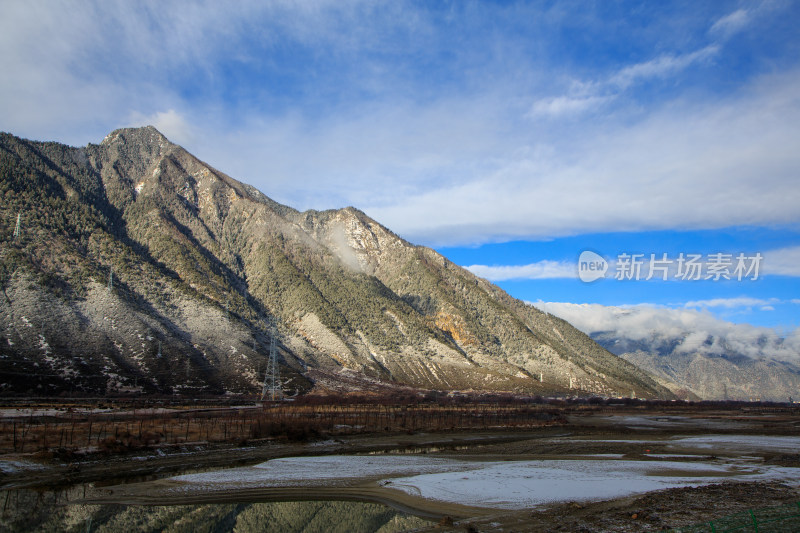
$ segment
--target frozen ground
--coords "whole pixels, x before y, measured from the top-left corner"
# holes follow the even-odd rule
[[[555,502],[600,500],[611,499],[658,490],[677,487],[697,486],[734,478],[741,480],[800,480],[800,468],[737,466],[723,464],[669,461],[539,460],[533,461],[509,461],[479,464],[476,468],[467,472],[451,472],[427,474],[391,480],[391,486],[425,498],[467,505],[509,509],[522,509]]]
[[[798,453],[800,449],[800,437],[790,436],[764,436],[742,435],[708,435],[695,437],[677,437],[671,441],[669,447],[673,448],[677,447],[730,452],[771,452]]]
[[[567,417],[591,426],[625,426],[632,429],[641,430],[679,430],[683,428],[687,429],[726,430],[749,427],[747,422],[724,419],[698,418],[686,416],[664,415],[629,415],[619,416],[611,415],[609,416],[579,416]]]
[[[481,461],[422,456],[385,456],[330,456],[275,459],[256,466],[180,476],[172,479],[183,482],[172,489],[178,492],[213,490],[237,490],[257,488],[350,486],[360,483],[371,482],[426,499],[472,506],[512,509],[521,509],[558,502],[612,499],[667,488],[696,486],[734,479],[741,481],[778,480],[800,484],[800,469],[783,467],[748,461],[701,461],[683,462],[676,460],[650,461],[621,460],[611,456],[551,460]]]
[[[222,470],[179,476],[171,479],[193,484],[204,484],[215,487],[237,488],[297,486],[313,481],[316,486],[342,485],[349,481],[381,478],[433,472],[456,472],[473,468],[475,463],[465,461],[436,457],[406,455],[402,456],[339,456],[333,456],[283,458],[271,460],[255,466]]]

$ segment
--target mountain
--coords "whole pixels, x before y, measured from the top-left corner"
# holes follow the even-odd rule
[[[300,212],[277,202],[205,164],[150,127],[112,131],[100,144],[77,148],[0,134],[0,260],[1,315],[0,368],[4,393],[33,394],[132,392],[199,394],[250,393],[259,391],[274,331],[286,393],[328,389],[347,390],[396,385],[447,390],[475,389],[551,393],[584,392],[668,398],[671,393],[633,365],[609,353],[571,325],[515,299],[428,248],[412,245],[355,208]]]
[[[655,376],[661,383],[681,398],[709,400],[758,400],[783,402],[800,399],[800,332],[796,331],[782,338],[772,329],[727,322],[698,311],[686,309],[670,309],[641,306],[624,308],[582,304],[548,303],[536,305],[571,322],[607,349]]]
[[[657,351],[641,350],[621,353],[621,357],[658,377],[660,382],[680,397],[690,398],[695,397],[705,400],[751,400],[786,402],[800,400],[800,367],[792,363],[767,358],[755,359],[733,352],[727,352],[714,354],[694,353],[679,353],[660,355]]]

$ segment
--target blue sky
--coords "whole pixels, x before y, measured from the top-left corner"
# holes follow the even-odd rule
[[[735,227],[716,230],[686,231],[667,230],[620,233],[585,234],[548,240],[490,243],[475,247],[446,247],[439,250],[456,262],[469,268],[477,274],[492,279],[509,293],[529,302],[557,302],[592,303],[614,306],[648,304],[657,307],[708,311],[724,321],[778,328],[782,333],[798,328],[800,278],[793,274],[793,262],[799,259],[795,247],[800,237],[797,231],[773,228],[764,229]],[[729,279],[716,279],[703,268],[698,280],[676,278],[677,260],[681,253],[701,255],[700,263],[707,264],[715,253],[731,254],[730,266],[726,266]],[[594,251],[611,263],[606,276],[592,282],[581,281],[578,274],[578,255],[584,250]],[[618,268],[614,263],[620,254],[643,254],[640,275],[617,279]],[[757,277],[755,271],[739,280],[734,273],[738,253],[749,259],[761,252]],[[667,281],[658,269],[648,281],[650,253],[662,260],[666,253]],[[776,250],[790,262],[775,254]]]
[[[81,145],[98,142],[116,127],[151,124],[206,162],[292,207],[323,209],[354,205],[412,242],[429,245],[528,301],[591,303],[619,306],[647,303],[667,309],[696,309],[724,320],[790,329],[800,327],[800,33],[800,4],[791,1],[537,2],[278,1],[198,2],[0,0],[0,129],[25,137]],[[586,284],[577,279],[577,257],[588,248],[613,261],[620,253],[764,254],[758,281],[619,281],[609,278]]]

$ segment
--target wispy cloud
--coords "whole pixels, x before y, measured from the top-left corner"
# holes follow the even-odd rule
[[[708,308],[721,307],[726,308],[751,307],[766,306],[780,302],[780,300],[776,298],[764,299],[748,297],[735,297],[733,298],[720,298],[705,300],[699,300],[686,302],[683,307],[690,308]]]
[[[466,154],[465,162],[474,162],[459,175],[463,180],[399,199],[396,203],[366,205],[368,212],[410,238],[433,244],[469,243],[518,238],[546,238],[589,232],[703,228],[707,229],[746,224],[759,225],[797,222],[796,195],[797,190],[796,169],[800,167],[800,154],[793,147],[800,116],[800,100],[795,89],[800,85],[800,71],[785,75],[765,78],[732,98],[693,104],[670,104],[634,124],[605,122],[589,124],[568,141],[561,141],[541,149],[480,163]],[[519,141],[530,140],[527,133],[521,132]]]
[[[567,93],[538,99],[534,102],[526,116],[530,118],[549,116],[554,118],[594,111],[618,98],[634,85],[651,80],[675,76],[692,65],[708,61],[721,52],[722,44],[718,39],[695,50],[681,53],[662,53],[648,60],[624,66],[604,77],[587,81],[572,80]],[[721,18],[711,26],[708,34],[715,35],[723,34],[726,38],[746,25],[750,17],[747,10],[739,10]]]
[[[705,60],[719,53],[720,46],[713,44],[689,53],[679,55],[665,54],[644,62],[625,67],[610,77],[607,83],[618,87],[624,90],[640,80],[667,77],[683,70],[695,63]]]
[[[714,35],[719,35],[727,37],[741,30],[746,27],[752,18],[752,13],[747,9],[738,9],[717,20],[711,27],[709,32]]]
[[[534,102],[527,116],[533,118],[540,116],[562,117],[568,115],[579,114],[598,109],[615,97],[611,96],[589,95],[591,96],[560,96],[542,99]]]
[[[634,84],[656,78],[663,78],[674,75],[694,64],[710,59],[719,52],[720,48],[716,43],[695,51],[678,55],[664,54],[649,60],[624,67],[601,80],[572,82],[568,94],[542,98],[535,101],[526,115],[529,118],[546,117],[557,118],[597,111],[618,98]]]
[[[316,53],[334,53],[363,59],[361,66],[369,65],[360,53],[381,41],[380,31],[390,25],[395,33],[415,33],[414,19],[402,16],[404,7],[393,4],[380,9],[360,0],[299,2],[284,0],[261,2],[249,0],[228,4],[203,1],[166,3],[150,0],[133,3],[122,0],[49,2],[45,0],[5,5],[0,20],[0,66],[6,74],[0,81],[0,114],[3,127],[20,134],[80,144],[102,138],[111,128],[130,125],[133,119],[180,108],[187,120],[200,126],[210,127],[208,116],[233,118],[263,113],[258,99],[273,95],[260,76],[271,70],[279,71],[284,90],[300,65],[285,65],[280,53],[288,46],[310,57],[294,57],[295,61],[311,61]],[[222,135],[231,124],[216,123]],[[219,135],[211,128],[203,133],[207,138]],[[306,100],[314,87],[302,87]]]
[[[545,260],[525,265],[511,266],[499,266],[473,265],[465,267],[469,271],[478,276],[493,281],[500,281],[516,279],[528,279],[532,280],[539,279],[576,278],[577,276],[576,265],[572,263]]]
[[[718,43],[722,43],[740,33],[751,31],[756,32],[766,30],[762,25],[769,17],[786,9],[792,3],[785,0],[759,0],[752,2],[748,2],[749,6],[739,8],[720,17],[709,28],[708,34]]]
[[[703,85],[684,88],[685,72],[714,65],[729,52],[733,34],[768,19],[766,8],[749,7],[743,15],[712,8],[713,16],[673,6],[672,13],[692,20],[697,32],[673,37],[658,17],[635,23],[619,34],[608,29],[619,22],[602,9],[573,8],[569,5],[455,3],[447,7],[415,2],[320,1],[135,3],[120,0],[59,2],[33,1],[4,4],[0,27],[0,128],[31,138],[58,140],[78,145],[98,141],[115,127],[152,122],[199,157],[285,203],[304,209],[357,205],[407,238],[428,244],[474,243],[511,238],[538,238],[594,232],[668,228],[715,228],[733,224],[796,223],[797,125],[800,121],[798,61],[773,70],[724,71],[726,91]],[[790,49],[796,41],[793,33],[768,37]],[[573,38],[587,31],[585,46]],[[659,82],[659,90],[638,92]]]

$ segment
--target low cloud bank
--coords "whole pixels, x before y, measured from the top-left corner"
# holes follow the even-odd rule
[[[667,350],[677,353],[689,353],[742,355],[753,358],[766,358],[799,363],[800,359],[800,327],[784,335],[773,329],[745,324],[737,324],[718,319],[707,312],[693,309],[676,309],[645,305],[625,307],[538,301],[531,304],[537,308],[566,320],[585,333],[597,336],[600,332],[625,341],[645,344],[655,350]]]

